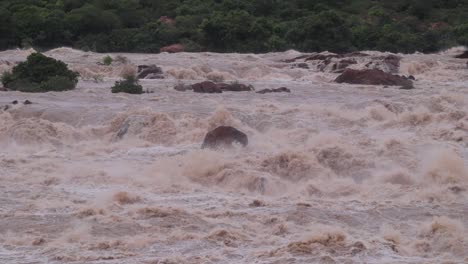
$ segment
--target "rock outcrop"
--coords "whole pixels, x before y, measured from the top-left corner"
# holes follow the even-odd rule
[[[380,70],[373,69],[359,70],[347,69],[341,75],[336,78],[335,82],[340,83],[356,84],[371,85],[381,85],[396,86],[400,86],[405,89],[409,89],[413,88],[413,84],[411,80],[397,75],[393,75]]]
[[[237,143],[245,147],[248,145],[248,138],[246,134],[240,131],[235,128],[227,126],[221,126],[207,133],[205,137],[202,145],[202,149],[208,148],[213,149],[223,148],[230,147]]]
[[[353,68],[377,69],[394,74],[399,72],[401,57],[393,54],[385,55],[373,55],[360,52],[356,52],[343,54],[338,54],[325,52],[323,53],[317,53],[299,56],[288,60],[284,60],[285,63],[292,63],[291,68],[298,68],[300,64],[302,68],[307,68],[323,72],[336,73],[342,73],[351,66],[359,64],[359,66]]]

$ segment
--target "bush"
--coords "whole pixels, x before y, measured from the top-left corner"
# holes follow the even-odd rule
[[[103,58],[103,64],[108,66],[112,64],[113,60],[112,57],[108,56],[107,56]]]
[[[62,76],[57,76],[50,78],[48,81],[41,83],[40,88],[43,91],[60,91],[73,90],[77,84],[72,81],[66,77]]]
[[[10,85],[6,88],[8,88],[12,90],[23,92],[31,92],[29,93],[36,92],[41,92],[40,86],[36,83],[31,82],[27,80],[21,79],[20,80],[16,80],[8,84]]]
[[[5,87],[14,90],[26,92],[38,92],[57,91],[70,90],[75,88],[78,81],[79,73],[69,70],[66,64],[62,62],[38,53],[34,53],[27,57],[26,61],[20,63],[14,67],[11,73],[7,73],[2,76],[2,82]]]
[[[13,77],[12,73],[7,71],[8,72],[4,72],[1,77],[1,81],[4,87],[5,85],[5,88],[7,84],[12,82],[13,81]]]
[[[115,84],[112,88],[112,93],[119,93],[138,94],[142,94],[143,92],[143,88],[142,86],[138,84],[138,79],[134,76],[127,76],[124,80],[118,81]]]

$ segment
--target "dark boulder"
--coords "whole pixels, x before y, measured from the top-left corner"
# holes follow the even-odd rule
[[[251,85],[247,85],[235,82],[235,83],[228,84],[224,83],[216,83],[209,81],[205,81],[205,82],[194,84],[190,87],[195,91],[193,92],[202,93],[221,93],[224,91],[240,92],[245,91],[253,91],[254,89]],[[178,88],[183,91],[182,87],[176,87],[176,91]],[[185,90],[187,90],[186,87]]]
[[[155,65],[142,65],[138,66],[138,73],[137,77],[140,79],[160,79],[164,78],[162,74],[163,74],[163,72],[161,68]]]
[[[409,89],[413,88],[413,84],[411,80],[397,75],[393,75],[380,70],[372,69],[359,70],[347,69],[341,75],[336,78],[335,82],[340,83],[356,84],[371,85],[379,85],[400,86],[403,88]]]
[[[282,88],[270,89],[264,89],[257,92],[257,93],[261,94],[272,93],[277,93],[284,92],[289,93],[291,92],[290,89],[289,89],[285,87],[280,87]]]
[[[227,126],[221,126],[207,133],[205,137],[202,145],[202,149],[208,148],[213,149],[221,148],[226,147],[232,147],[236,143],[240,144],[244,147],[248,145],[248,138],[246,134],[240,131],[235,128]]]
[[[28,100],[26,100],[22,103],[25,105],[29,105],[33,103],[32,102]]]
[[[0,91],[8,91],[8,89],[4,87],[0,87]]]
[[[468,59],[468,51],[465,51],[465,52],[459,55],[455,56],[455,58],[462,59]]]
[[[253,87],[249,85],[249,86],[239,83],[234,83],[228,84],[220,83],[222,84],[217,84],[218,88],[219,88],[223,91],[231,91],[235,92],[248,91],[252,91],[253,89]]]
[[[212,82],[208,81],[204,81],[206,82],[197,83],[192,85],[192,88],[194,92],[199,93],[222,93],[222,91],[220,87],[216,84]]]

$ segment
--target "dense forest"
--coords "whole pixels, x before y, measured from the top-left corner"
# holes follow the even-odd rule
[[[432,52],[456,45],[468,45],[468,0],[266,0],[0,0],[0,50],[17,47],[44,49],[65,46],[100,52],[159,52],[161,47],[179,43],[188,51],[243,52],[261,52],[286,50],[347,52],[357,50],[377,50],[397,52]]]

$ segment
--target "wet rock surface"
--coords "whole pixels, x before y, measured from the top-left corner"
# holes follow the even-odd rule
[[[162,79],[164,78],[162,69],[159,67],[155,65],[142,65],[138,66],[138,72],[137,77],[140,79]]]
[[[204,81],[206,82],[197,83],[192,85],[192,90],[196,93],[220,93],[224,92],[222,90],[218,85],[214,83],[209,81]]]
[[[399,86],[406,89],[410,89],[414,87],[412,81],[404,77],[399,76],[386,73],[380,70],[357,70],[347,69],[346,71],[335,79],[335,82],[340,83],[356,84],[371,85],[378,85]]]
[[[235,144],[239,144],[245,147],[248,145],[248,138],[246,134],[240,131],[235,128],[227,126],[221,126],[207,133],[202,144],[202,149],[208,148],[212,149],[225,148],[231,147]]]

